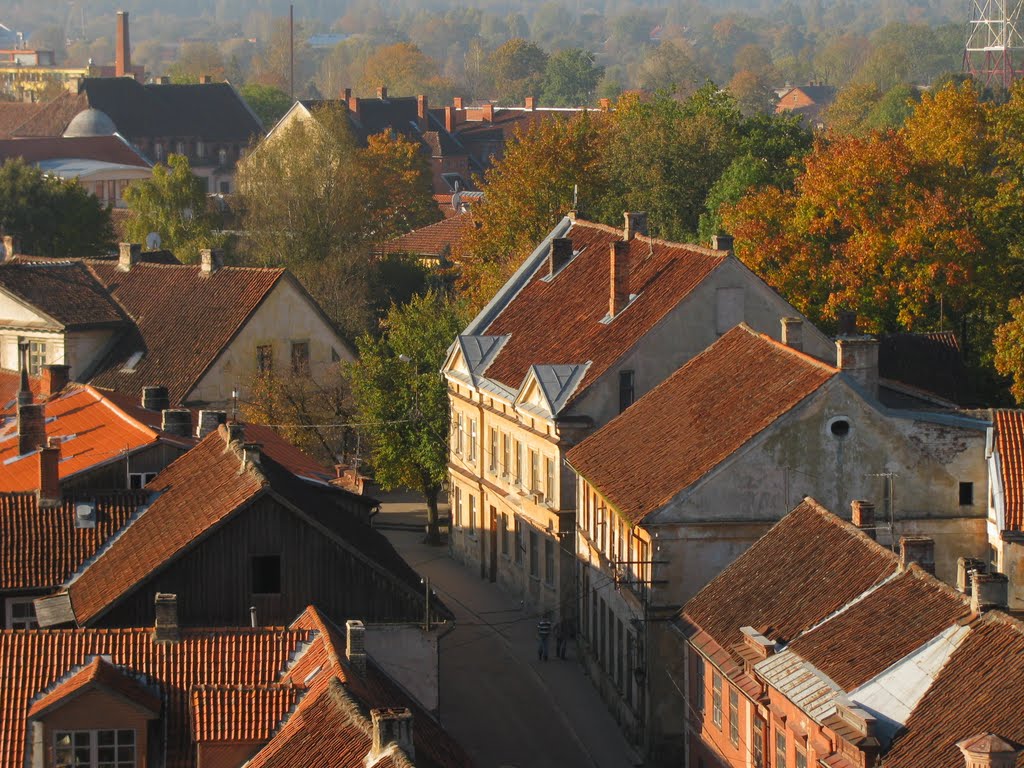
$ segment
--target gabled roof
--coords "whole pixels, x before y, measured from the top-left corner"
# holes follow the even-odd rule
[[[158,715],[161,709],[161,703],[158,696],[141,685],[138,680],[128,676],[101,657],[96,655],[92,661],[65,679],[43,696],[35,700],[28,713],[29,718],[37,718],[54,709],[67,703],[72,699],[88,690],[99,689],[112,693],[128,701],[152,716]]]
[[[285,269],[224,267],[206,276],[198,265],[135,264],[129,271],[121,271],[115,262],[89,261],[89,268],[116,301],[134,321],[134,327],[122,337],[96,368],[91,383],[138,397],[144,386],[158,384],[168,387],[172,405],[184,401],[203,375],[286,273]],[[143,355],[128,371],[123,370],[137,352]]]
[[[465,375],[469,383],[474,386],[479,386],[479,379],[485,374],[486,370],[508,337],[502,336],[466,336],[460,335],[456,340],[455,348],[462,358],[462,365],[466,367]],[[462,374],[462,370],[455,373]]]
[[[993,412],[995,439],[995,450],[998,456],[1004,513],[1004,529],[1012,531],[1024,531],[1024,411],[1000,409]]]
[[[98,326],[114,326],[124,324],[127,318],[93,273],[81,261],[49,261],[34,263],[16,263],[0,264],[0,289],[30,306],[51,320],[46,326],[56,329],[69,329]]]
[[[515,402],[517,408],[529,411],[535,407],[526,400],[532,386],[536,386],[543,404],[542,415],[550,418],[561,412],[573,395],[589,368],[587,364],[580,365],[535,365],[531,367]]]
[[[458,213],[458,214],[389,240],[381,246],[381,252],[387,254],[404,253],[420,257],[443,258],[448,256],[472,227],[473,223],[469,213]]]
[[[68,496],[59,507],[39,508],[36,493],[0,493],[0,590],[28,590],[51,589],[63,584],[74,572],[95,555],[107,540],[120,529],[146,500],[146,494],[139,492],[125,492],[78,497]],[[76,528],[76,505],[80,502],[95,504],[95,528]]]
[[[838,370],[740,324],[602,428],[569,451],[566,457],[571,466],[600,492],[623,517],[634,525],[688,488],[832,378]]]
[[[9,158],[19,157],[30,163],[66,159],[98,161],[125,166],[134,166],[144,170],[152,167],[151,163],[119,135],[107,136],[81,137],[47,137],[0,140],[0,162]]]
[[[727,258],[724,253],[637,236],[629,245],[631,264],[629,292],[637,296],[623,312],[609,323],[601,322],[608,313],[610,287],[610,250],[612,242],[623,238],[620,230],[576,219],[563,236],[573,239],[574,258],[552,279],[547,279],[547,253],[538,251],[522,269],[530,271],[513,277],[493,301],[470,326],[467,335],[509,335],[509,339],[488,369],[486,376],[513,390],[519,389],[531,365],[572,365],[592,363],[567,406],[603,374]]]
[[[718,647],[727,651],[743,641],[742,627],[750,625],[774,641],[789,642],[899,571],[898,558],[852,525],[835,516],[812,499],[806,498],[690,600],[681,611],[681,623],[686,633],[705,632]]]
[[[43,108],[43,104],[23,102],[0,102],[0,139],[5,139],[13,135],[18,127],[32,117]]]
[[[11,135],[15,137],[54,137],[61,136],[68,125],[77,114],[89,108],[88,98],[83,94],[74,94],[66,92],[43,105],[26,119],[12,131]]]

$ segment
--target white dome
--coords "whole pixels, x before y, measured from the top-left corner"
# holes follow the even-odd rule
[[[107,114],[97,109],[89,108],[79,113],[71,120],[64,133],[64,137],[106,136],[116,134],[116,126]]]

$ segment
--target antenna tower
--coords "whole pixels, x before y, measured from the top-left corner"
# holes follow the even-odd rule
[[[1024,75],[1024,13],[1024,0],[970,0],[970,16],[967,40],[964,53],[963,70],[973,76],[983,87],[996,87],[1009,88],[1015,80]]]

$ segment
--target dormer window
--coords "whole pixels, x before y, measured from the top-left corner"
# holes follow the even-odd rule
[[[176,144],[176,153],[179,155],[186,155],[186,147],[184,142],[178,141]]]
[[[197,158],[202,159],[206,158],[206,148],[205,143],[201,141],[197,141],[196,146],[196,154]]]
[[[164,146],[160,143],[156,143],[154,146],[154,153],[155,157],[158,162],[163,161],[164,157]]]
[[[222,166],[226,166],[228,161],[228,153],[226,149],[219,149],[218,154],[219,164]]]
[[[132,728],[121,730],[92,730],[56,731],[54,746],[55,768],[126,768],[133,768],[136,764],[135,732]]]

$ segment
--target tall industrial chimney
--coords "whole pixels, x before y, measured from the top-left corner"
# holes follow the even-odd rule
[[[116,77],[133,76],[130,52],[129,23],[127,11],[117,11],[116,39],[115,72]]]

